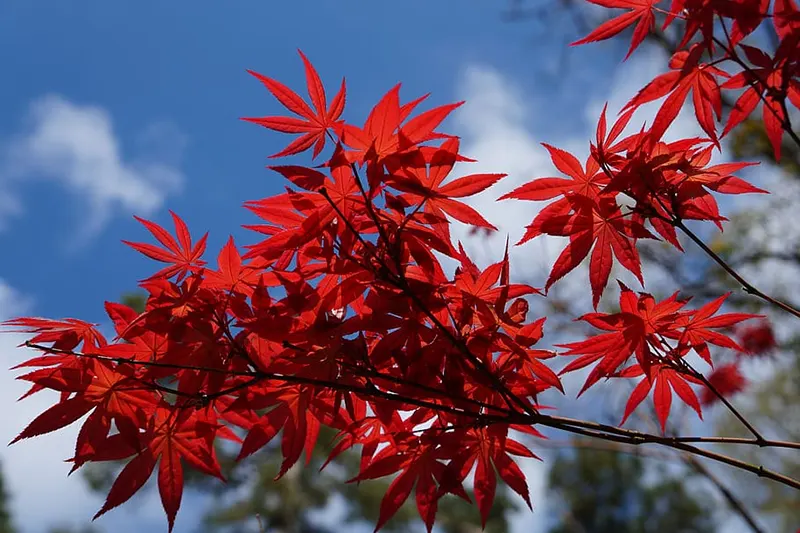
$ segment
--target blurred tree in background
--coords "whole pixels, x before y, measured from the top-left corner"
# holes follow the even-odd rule
[[[772,377],[754,384],[752,390],[748,395],[748,402],[741,405],[740,410],[744,416],[768,434],[784,440],[800,441],[800,363],[800,351],[796,345],[782,347],[790,359],[790,364],[781,364]],[[766,483],[755,486],[745,478],[735,475],[735,486],[743,487],[748,500],[754,507],[774,521],[775,531],[795,531],[800,523],[800,503],[797,492],[775,483]],[[779,468],[789,476],[800,477],[800,460],[797,453],[786,453],[792,450],[776,450],[768,454],[757,448],[752,450],[735,450],[730,447],[725,451],[744,460],[761,463],[766,468]],[[746,435],[737,420],[727,414],[719,420],[718,428],[721,434],[736,436]]]
[[[100,530],[96,529],[88,525],[77,529],[64,526],[58,526],[50,529],[47,533],[100,533]]]
[[[684,469],[679,473],[671,472],[664,464],[651,461],[646,464],[644,458],[635,453],[628,453],[624,450],[594,449],[588,441],[576,440],[572,450],[565,450],[558,453],[550,468],[548,500],[555,523],[548,533],[714,533],[716,529],[711,499],[706,491],[691,492],[687,487]],[[647,465],[660,467],[653,472],[648,471]]]
[[[2,471],[0,467],[0,533],[15,533],[16,531],[14,527],[9,507],[9,495],[6,489]]]

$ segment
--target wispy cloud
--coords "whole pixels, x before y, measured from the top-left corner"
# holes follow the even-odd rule
[[[130,157],[126,157],[108,111],[98,106],[76,104],[58,95],[47,95],[33,102],[30,107],[23,128],[0,148],[0,227],[9,223],[8,219],[37,209],[25,199],[24,189],[34,180],[46,180],[53,185],[67,190],[74,199],[75,211],[82,214],[71,244],[80,245],[97,235],[116,213],[149,214],[162,206],[167,196],[180,190],[184,178],[177,165],[185,139],[174,127],[163,123],[152,125],[140,138],[140,149]]]
[[[459,97],[468,101],[456,116],[456,131],[463,139],[462,153],[479,162],[460,164],[455,173],[456,177],[471,173],[502,172],[509,175],[489,189],[466,200],[500,230],[490,235],[470,235],[467,227],[456,223],[453,231],[454,237],[464,242],[464,247],[479,264],[485,265],[501,260],[507,237],[510,243],[510,256],[513,276],[538,286],[543,285],[551,266],[566,243],[566,238],[542,236],[521,246],[514,246],[524,234],[525,228],[547,203],[512,200],[496,201],[499,197],[535,178],[556,175],[546,150],[539,143],[545,139],[536,132],[536,121],[530,106],[512,81],[490,67],[473,65],[466,69],[459,85]],[[574,280],[582,282],[586,273],[579,270],[568,275],[562,283],[564,289]],[[581,288],[574,296],[582,299],[586,291]]]

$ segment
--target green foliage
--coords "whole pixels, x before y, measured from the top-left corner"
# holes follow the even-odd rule
[[[791,343],[782,345],[786,351],[783,359],[775,362],[777,368],[772,377],[755,384],[746,402],[737,402],[738,408],[745,418],[753,423],[762,431],[781,440],[796,442],[800,441],[800,352],[800,334]],[[754,488],[746,477],[734,473],[736,482],[733,486],[748,487],[743,493],[749,503],[775,521],[775,531],[794,531],[800,523],[800,508],[797,491],[776,483],[765,483]],[[800,459],[795,450],[763,450],[759,448],[743,449],[731,446],[724,451],[744,460],[779,470],[786,475],[796,479],[800,477]],[[734,436],[750,436],[734,416],[726,413],[718,425],[719,433]]]
[[[648,476],[648,465],[641,456],[626,453],[576,446],[572,451],[560,453],[550,470],[548,499],[555,502],[556,523],[549,533],[711,533],[716,530],[708,495],[690,492],[686,485],[686,478],[671,475],[662,467],[655,476]],[[652,477],[654,481],[650,484],[644,480]]]
[[[777,165],[790,175],[800,176],[800,156],[799,147],[788,138],[784,139],[781,149],[783,155],[779,164],[775,160],[773,150],[761,119],[751,117],[746,120],[735,129],[731,135],[730,148],[730,153],[739,160],[759,160],[769,162]]]
[[[0,470],[0,533],[15,533],[15,529],[13,525],[11,514],[9,507],[9,496],[6,490],[2,470]]]
[[[141,313],[145,311],[145,308],[147,297],[144,293],[138,292],[125,293],[120,300],[120,304],[121,303],[130,307],[136,311],[137,313]]]
[[[58,526],[50,529],[47,533],[99,533],[100,530],[93,528],[92,526],[86,525],[79,529],[75,529],[68,527],[62,526]]]

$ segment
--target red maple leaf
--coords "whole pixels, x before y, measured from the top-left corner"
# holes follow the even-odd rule
[[[214,452],[213,443],[216,426],[196,411],[187,410],[175,411],[168,406],[162,406],[155,409],[146,433],[142,434],[143,448],[122,470],[112,485],[104,505],[95,515],[94,519],[126,501],[141,488],[150,476],[157,463],[159,463],[158,486],[163,506],[168,518],[169,530],[173,529],[175,517],[180,506],[183,489],[183,473],[182,460],[201,472],[224,480]]]
[[[7,332],[23,332],[36,334],[27,342],[36,344],[41,343],[51,343],[54,348],[65,350],[72,350],[82,345],[84,350],[89,350],[101,347],[106,345],[106,338],[95,329],[96,325],[77,319],[70,318],[62,320],[57,320],[33,317],[23,317],[4,321],[1,326],[14,328]]]
[[[692,91],[695,115],[704,132],[717,144],[717,140],[715,120],[721,119],[722,109],[722,101],[717,77],[730,77],[727,73],[715,67],[699,62],[705,50],[700,44],[694,44],[690,50],[680,50],[673,55],[669,65],[672,71],[660,75],[650,82],[632,99],[628,102],[623,110],[635,109],[644,104],[669,95],[659,108],[651,129],[651,135],[660,139],[683,107],[688,94]]]
[[[191,272],[195,272],[206,264],[201,258],[205,251],[207,236],[207,233],[193,246],[188,228],[183,220],[174,212],[170,211],[175,227],[178,239],[177,241],[162,227],[155,223],[135,216],[134,218],[145,226],[164,248],[144,243],[136,243],[123,240],[122,242],[154,260],[172,264],[146,279],[169,278],[176,275],[178,283]]]
[[[304,54],[298,50],[304,63],[308,92],[313,109],[296,93],[278,81],[249,70],[247,71],[261,81],[270,92],[289,110],[302,118],[284,117],[276,117],[244,118],[242,119],[282,133],[303,134],[282,150],[270,157],[281,157],[300,153],[314,146],[313,157],[317,157],[324,148],[328,130],[336,125],[345,107],[346,91],[344,78],[338,91],[328,107],[324,87],[316,70]]]
[[[562,345],[569,350],[564,354],[581,356],[567,365],[561,373],[574,371],[599,361],[588,377],[581,393],[601,378],[614,375],[631,355],[635,355],[638,364],[647,372],[652,364],[670,360],[679,360],[692,349],[711,364],[708,344],[739,351],[740,347],[732,339],[715,329],[727,329],[740,322],[757,316],[743,313],[716,314],[727,295],[717,299],[696,310],[683,310],[689,300],[679,301],[676,294],[658,303],[650,294],[642,293],[638,296],[620,282],[620,313],[610,314],[593,312],[580,318],[597,328],[609,332],[590,337],[586,340]],[[679,341],[673,346],[666,344],[666,339]]]
[[[752,113],[760,102],[763,102],[762,111],[762,118],[767,136],[773,148],[775,159],[780,162],[782,136],[788,123],[785,102],[787,98],[797,105],[800,105],[800,81],[796,77],[796,62],[791,54],[796,54],[798,39],[787,38],[782,41],[774,56],[769,55],[763,51],[752,46],[741,44],[747,58],[754,66],[734,75],[721,86],[725,89],[745,89],[736,101],[730,114],[722,135],[726,135]]]
[[[743,390],[747,387],[748,382],[741,373],[737,364],[729,363],[718,367],[706,378],[714,389],[726,399]],[[719,397],[711,388],[705,387],[702,392],[701,397],[701,403],[704,405],[711,405],[720,400]]]
[[[552,268],[545,286],[545,292],[557,281],[573,270],[592,252],[589,267],[589,276],[592,290],[593,304],[596,309],[609,278],[614,257],[625,268],[632,273],[643,283],[640,260],[634,241],[639,238],[653,238],[652,234],[640,223],[625,216],[617,204],[611,198],[600,198],[594,201],[584,196],[576,196],[567,197],[564,205],[571,209],[570,213],[542,211],[530,226],[526,237],[531,238],[544,234],[569,237],[569,243],[556,260]]]
[[[587,158],[585,171],[575,156],[561,149],[542,143],[549,153],[552,161],[556,168],[571,179],[552,177],[537,178],[501,196],[498,200],[515,199],[534,201],[548,200],[558,196],[579,195],[593,199],[597,197],[609,180],[606,174],[600,171],[600,167],[593,156]]]
[[[423,142],[442,137],[434,131],[449,114],[464,102],[440,106],[425,112],[405,122],[413,111],[429,95],[426,95],[401,106],[399,99],[400,83],[388,91],[378,103],[374,106],[362,128],[349,124],[340,124],[338,129],[342,142],[354,150],[347,155],[353,160],[363,162],[371,158],[380,163],[388,156],[400,153],[413,148]]]
[[[259,269],[244,264],[232,237],[230,237],[218,255],[218,271],[207,270],[204,284],[208,287],[226,290],[231,292],[236,291],[248,296],[252,293],[253,289],[258,283],[260,276]]]
[[[630,47],[625,58],[626,60],[643,41],[654,25],[655,19],[652,9],[658,0],[587,0],[592,3],[608,8],[621,8],[631,10],[603,23],[585,37],[571,44],[576,45],[608,39],[618,34],[631,25],[636,23]]]
[[[444,219],[444,213],[464,223],[493,230],[498,229],[487,221],[475,209],[464,203],[454,199],[474,195],[486,189],[507,175],[505,174],[475,174],[466,176],[444,183],[458,158],[459,141],[455,137],[446,141],[427,158],[422,151],[417,150],[402,156],[399,168],[394,163],[390,168],[395,170],[387,178],[388,185],[402,192],[402,196],[412,205],[420,204],[424,205],[424,211]]]
[[[757,315],[741,313],[716,314],[731,293],[727,293],[692,312],[685,314],[676,320],[676,327],[680,329],[680,336],[676,331],[665,333],[668,337],[678,339],[680,348],[684,347],[693,349],[707,362],[711,365],[711,356],[707,344],[711,344],[740,352],[742,348],[730,337],[713,329],[730,328],[743,321],[761,317]]]
[[[511,453],[532,458],[536,456],[521,444],[507,437],[508,426],[497,424],[485,428],[457,431],[449,436],[450,441],[458,448],[456,455],[448,465],[449,473],[459,472],[457,479],[463,479],[475,466],[474,489],[476,502],[481,515],[482,526],[485,527],[496,493],[497,479],[496,474],[531,507],[528,487],[524,475],[519,467],[509,455]],[[451,476],[446,479],[451,483]]]
[[[663,365],[652,365],[649,373],[633,390],[626,404],[624,414],[620,425],[624,424],[627,419],[646,397],[655,384],[653,399],[656,414],[663,433],[671,408],[673,391],[702,418],[701,408],[697,398],[689,383],[698,384],[703,383],[692,376],[677,372],[674,368]],[[637,366],[624,373],[625,377],[632,377],[642,374],[641,368]]]

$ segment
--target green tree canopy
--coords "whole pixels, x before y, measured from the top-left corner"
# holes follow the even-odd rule
[[[9,506],[9,495],[5,486],[5,481],[3,477],[2,468],[0,468],[0,533],[15,533],[16,531],[14,527]]]
[[[708,494],[688,490],[685,477],[671,474],[658,463],[648,463],[639,455],[610,450],[600,450],[582,446],[579,440],[574,449],[559,453],[550,470],[548,500],[553,503],[555,523],[548,533],[714,533],[715,523]],[[656,475],[648,476],[648,466],[657,467]]]

